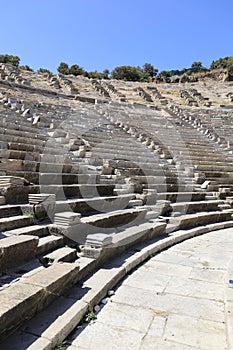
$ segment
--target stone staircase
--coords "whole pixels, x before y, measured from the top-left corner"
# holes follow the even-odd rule
[[[56,87],[47,84],[48,94],[36,91],[33,95],[33,111],[40,116],[40,122],[33,124],[33,118],[16,112],[8,102],[0,106],[0,292],[0,348],[14,349],[16,338],[22,349],[50,349],[59,341],[63,340],[79,322],[81,315],[93,307],[100,294],[91,299],[92,288],[86,295],[84,289],[89,286],[80,287],[79,282],[91,277],[105,263],[118,256],[138,254],[140,244],[150,241],[165,241],[173,232],[186,231],[210,225],[231,225],[233,209],[232,156],[227,148],[209,135],[203,125],[209,123],[213,112],[202,112],[201,125],[194,117],[194,109],[186,107],[169,106],[166,99],[166,107],[157,107],[152,99],[148,106],[143,99],[143,91],[148,91],[161,100],[156,87],[126,85],[124,90],[120,82],[114,82],[115,88],[107,98],[109,103],[94,104],[77,100],[68,96],[49,94]],[[31,194],[55,195],[54,203],[49,206],[44,203],[34,204],[28,200]],[[56,224],[56,215],[70,213],[78,215],[78,223],[67,225]],[[52,336],[55,319],[59,316],[64,330],[58,338]],[[35,322],[42,319],[47,314],[48,320],[39,331],[34,328]],[[23,179],[21,185],[10,185],[11,177]],[[110,99],[118,91],[117,95],[124,94],[124,101]],[[82,304],[82,313],[77,315],[74,311],[76,304]],[[118,273],[117,281],[129,270],[125,268]],[[9,178],[9,185],[1,185],[1,180]],[[89,91],[83,80],[82,91]],[[66,325],[66,317],[71,317],[70,325]],[[66,85],[75,84],[73,77]],[[20,94],[11,86],[11,93]],[[140,105],[135,103],[140,96]],[[103,91],[97,83],[99,92]],[[25,102],[28,97],[25,91]],[[105,239],[111,243],[105,244]]]

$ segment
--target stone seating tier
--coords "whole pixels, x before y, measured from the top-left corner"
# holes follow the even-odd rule
[[[232,160],[227,148],[227,139],[231,134],[231,117],[229,112],[223,112],[221,121],[215,118],[220,112],[211,109],[194,107],[173,108],[169,105],[155,109],[147,108],[143,99],[148,97],[150,91],[160,100],[164,100],[157,89],[148,89],[142,82],[141,89],[131,83],[123,90],[119,82],[114,83],[114,89],[98,82],[86,90],[88,94],[93,90],[89,101],[84,103],[73,97],[56,91],[58,84],[68,91],[76,78],[64,80],[54,76],[50,88],[47,80],[45,90],[28,89],[14,90],[16,85],[8,86],[12,93],[12,100],[0,104],[0,130],[2,134],[0,145],[1,175],[18,176],[23,179],[24,186],[0,187],[0,195],[7,204],[0,204],[0,248],[1,284],[0,297],[2,308],[0,314],[0,337],[3,338],[63,294],[65,290],[99,266],[103,261],[134,247],[136,243],[157,237],[163,239],[165,234],[180,229],[184,230],[211,223],[232,221]],[[42,219],[33,215],[38,211],[45,212],[43,205],[34,206],[27,204],[29,194],[56,194],[53,215],[69,211],[81,214],[80,222],[70,227],[55,224],[45,215]],[[94,104],[94,88],[111,102],[112,95],[122,92],[131,103]],[[96,249],[90,246],[86,240],[87,235],[98,233],[111,235],[109,246]],[[13,98],[20,98],[31,111],[16,113]],[[216,184],[201,188],[202,180],[209,180]],[[33,124],[33,114],[40,116],[40,122]],[[201,95],[190,91],[198,100],[202,104]],[[33,92],[33,99],[28,106],[29,91]],[[212,139],[214,129],[220,138]],[[220,124],[224,119],[226,127],[221,130]],[[138,96],[140,92],[140,104],[135,103]],[[191,120],[184,115],[188,111]],[[149,102],[155,107],[153,99]]]
[[[93,194],[96,190],[99,196],[112,196],[115,185],[110,183],[102,184],[64,184],[53,184],[37,185],[33,185],[21,187],[16,187],[0,188],[0,195],[4,196],[7,204],[20,203],[27,203],[28,199],[28,193],[36,193],[34,194],[42,193],[53,193],[57,195],[57,199],[62,199],[67,198],[67,199],[75,197],[79,198],[83,195],[88,198],[93,197]]]

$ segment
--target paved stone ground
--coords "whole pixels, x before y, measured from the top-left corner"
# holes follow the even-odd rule
[[[69,350],[83,349],[88,350],[126,350],[163,350],[167,349],[178,350],[192,350],[196,349],[217,350],[230,349],[228,336],[229,330],[226,302],[226,295],[233,300],[233,289],[229,283],[229,276],[233,277],[232,263],[233,259],[233,229],[226,229],[213,232],[188,240],[169,249],[157,255],[136,270],[125,279],[112,298],[99,313],[96,322],[89,325],[83,330],[76,332]]]

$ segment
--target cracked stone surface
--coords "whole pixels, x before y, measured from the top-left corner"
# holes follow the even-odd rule
[[[183,242],[155,256],[125,278],[110,301],[101,310],[97,316],[97,320],[74,334],[72,344],[68,349],[73,350],[77,349],[90,350],[98,349],[105,350],[113,349],[120,350],[124,349],[131,350],[198,350],[219,350],[230,349],[229,333],[233,333],[233,329],[227,325],[229,309],[226,308],[226,301],[232,306],[233,290],[229,283],[229,277],[233,277],[233,229],[226,229],[209,233]]]

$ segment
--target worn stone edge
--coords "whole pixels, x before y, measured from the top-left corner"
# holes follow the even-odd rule
[[[233,285],[231,288],[229,285],[230,281],[228,281],[233,279],[233,258],[232,258],[228,267],[225,284],[224,287],[224,304],[226,331],[227,345],[229,349],[233,349]]]
[[[82,319],[85,315],[88,309],[99,303],[107,292],[107,290],[114,288],[129,272],[152,256],[157,254],[164,250],[184,241],[206,233],[219,230],[233,227],[233,221],[228,221],[226,222],[216,223],[198,227],[188,230],[179,230],[160,240],[145,247],[126,260],[116,271],[109,281],[108,277],[105,284],[100,283],[99,289],[94,293],[84,309],[82,304],[76,309],[77,321],[76,325],[73,324],[72,319],[68,320],[62,329],[55,333],[53,333],[53,337],[49,339],[45,337],[41,336],[32,344],[26,349],[31,350],[36,350],[40,347],[40,350],[50,350],[57,344],[65,340],[68,335],[69,335]],[[233,324],[233,316],[228,316],[226,319],[226,324],[228,340],[228,344],[232,346],[233,344],[233,333],[231,332]],[[231,266],[233,271],[233,258],[232,260]],[[68,323],[71,323],[69,328]],[[64,334],[64,327],[66,331]],[[66,349],[69,350],[70,346]],[[227,310],[225,310],[226,314]]]

